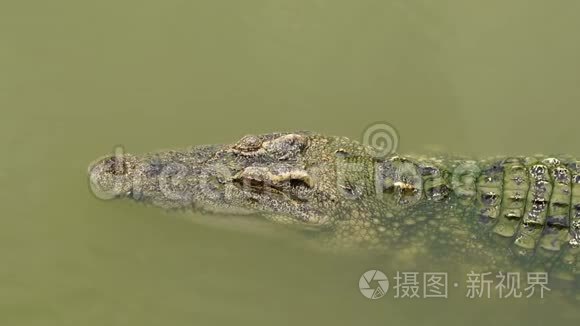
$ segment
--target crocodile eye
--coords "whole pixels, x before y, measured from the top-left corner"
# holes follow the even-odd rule
[[[294,158],[307,146],[307,140],[304,136],[297,134],[286,134],[288,135],[281,136],[270,141],[264,142],[262,146],[270,155],[275,157],[280,160],[286,160]]]
[[[263,136],[247,135],[231,147],[228,151],[237,155],[248,157],[262,156],[281,161],[295,159],[298,155],[307,145],[307,139],[303,135],[295,134],[286,134],[272,139],[269,135]]]
[[[312,187],[307,183],[307,182],[302,179],[290,179],[288,182],[291,187],[296,189],[299,188],[305,188],[307,189]]]
[[[249,167],[245,169],[239,174],[233,178],[233,184],[250,192],[261,194],[267,193],[272,196],[283,196],[280,198],[286,198],[297,201],[304,201],[308,198],[307,194],[313,190],[313,181],[307,171],[301,169],[297,169],[287,166],[280,166],[272,169],[265,167]]]
[[[237,143],[233,146],[233,149],[242,152],[254,152],[260,149],[262,145],[262,141],[258,136],[252,135],[246,135]]]

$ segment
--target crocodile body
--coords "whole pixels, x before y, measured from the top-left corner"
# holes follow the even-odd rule
[[[327,136],[308,132],[296,132],[246,136],[234,144],[197,146],[183,150],[162,151],[140,155],[123,154],[99,159],[88,168],[92,189],[103,198],[123,197],[165,208],[183,208],[212,213],[261,215],[276,222],[306,226],[310,229],[317,229],[327,244],[336,247],[362,247],[388,250],[415,257],[429,256],[429,251],[444,252],[445,260],[478,262],[482,266],[505,269],[515,266],[554,271],[561,278],[575,280],[580,274],[580,163],[571,158],[525,157],[509,157],[475,161],[445,157],[431,157],[394,155],[379,157],[374,149],[347,138]]]

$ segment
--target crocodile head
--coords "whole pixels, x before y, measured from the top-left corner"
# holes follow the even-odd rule
[[[364,148],[357,143],[340,137],[326,137],[305,132],[293,133],[279,133],[245,136],[234,144],[197,146],[185,151],[167,151],[137,156],[126,154],[106,157],[98,160],[89,166],[89,177],[92,190],[98,197],[106,199],[124,197],[166,208],[191,208],[205,212],[236,214],[258,214],[279,222],[312,225],[327,225],[338,216],[348,211],[362,209],[354,206],[358,202],[345,200],[352,195],[352,188],[347,191],[340,181],[340,170],[337,166],[337,157],[343,157],[346,152],[363,154]]]

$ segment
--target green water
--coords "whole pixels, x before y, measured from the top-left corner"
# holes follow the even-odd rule
[[[366,300],[358,290],[359,276],[374,267],[389,273],[401,268],[375,256],[337,255],[308,251],[296,243],[303,239],[274,226],[225,217],[180,216],[125,202],[103,202],[90,195],[86,177],[87,163],[120,144],[132,153],[196,144],[230,142],[245,134],[283,130],[312,130],[359,139],[365,127],[376,121],[386,121],[399,130],[401,152],[441,151],[479,156],[494,154],[568,153],[580,156],[577,138],[580,76],[579,3],[572,1],[336,1],[325,0],[241,1],[4,1],[0,2],[0,202],[0,325],[350,325],[357,324],[448,325],[527,324],[578,322],[578,305],[552,296],[539,300],[466,299],[464,290],[450,291],[449,299],[394,299],[392,291],[380,300]]]

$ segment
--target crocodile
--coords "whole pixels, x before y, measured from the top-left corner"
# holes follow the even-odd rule
[[[476,261],[485,266],[502,269],[518,265],[530,270],[550,270],[560,278],[577,282],[580,277],[580,162],[571,157],[523,156],[472,160],[447,156],[403,155],[392,153],[383,156],[374,148],[348,138],[302,131],[248,135],[231,144],[194,146],[181,150],[167,150],[138,155],[124,153],[102,157],[91,164],[88,170],[90,187],[101,199],[126,198],[167,209],[184,209],[206,213],[234,215],[257,215],[278,223],[296,225],[320,235],[326,245],[333,247],[353,247],[392,251],[418,257],[428,249],[444,253],[433,259]]]

